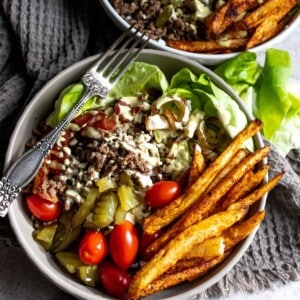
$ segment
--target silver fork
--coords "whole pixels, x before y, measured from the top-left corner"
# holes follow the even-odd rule
[[[111,46],[107,51],[103,53],[87,72],[80,78],[85,86],[85,92],[81,98],[62,121],[47,135],[38,142],[34,147],[23,154],[7,171],[5,175],[0,181],[0,217],[6,216],[10,205],[17,197],[22,187],[26,186],[33,178],[42,164],[45,157],[49,152],[62,132],[78,112],[87,100],[94,96],[99,96],[103,98],[107,95],[109,91],[128,68],[133,60],[135,59],[142,49],[146,47],[149,38],[145,38],[143,33],[137,39],[138,33],[137,29],[134,33],[130,32],[132,28],[130,28],[120,36]],[[128,51],[125,50],[128,45]],[[109,58],[109,62],[105,61]]]

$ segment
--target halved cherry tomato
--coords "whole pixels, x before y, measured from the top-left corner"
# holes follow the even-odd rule
[[[52,221],[58,218],[60,214],[61,210],[59,203],[54,203],[43,198],[37,195],[31,195],[26,198],[27,206],[32,214],[38,219],[45,222],[49,221]]]
[[[150,234],[144,233],[140,236],[139,241],[139,255],[141,258],[145,258],[146,249],[149,247],[152,242],[162,234],[162,230],[159,230],[153,234]]]
[[[181,188],[179,184],[177,182],[173,181],[159,181],[151,186],[147,191],[145,197],[146,203],[153,208],[158,209],[156,208],[161,208],[165,206],[177,198],[181,195]]]
[[[114,228],[110,234],[109,244],[110,252],[112,258],[114,262],[120,269],[124,270],[128,269],[135,260],[138,253],[138,235],[136,230],[133,224],[126,220],[121,224],[114,225]]]
[[[95,122],[95,127],[98,128],[110,131],[114,130],[117,126],[117,124],[113,117],[111,116],[105,116],[99,120]]]
[[[99,276],[100,282],[106,292],[112,296],[117,298],[120,299],[124,298],[125,295],[129,286],[130,281],[130,277],[127,273],[127,272],[119,269],[116,265],[109,261],[105,261],[99,265]]]
[[[108,252],[108,244],[106,238],[102,232],[90,231],[88,231],[84,236],[80,243],[79,242],[78,254],[81,261],[86,264],[98,264],[104,259]]]

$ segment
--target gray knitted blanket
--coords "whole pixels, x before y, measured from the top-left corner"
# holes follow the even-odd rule
[[[5,153],[10,135],[16,121],[23,108],[35,93],[53,76],[76,61],[105,49],[121,33],[104,13],[96,0],[85,1],[77,0],[0,0],[0,156],[0,169],[2,173]],[[236,266],[219,282],[198,297],[206,297],[227,295],[237,290],[257,291],[269,287],[274,283],[279,281],[284,283],[299,279],[300,269],[300,149],[293,149],[286,158],[281,157],[273,148],[270,158],[272,167],[270,176],[285,168],[286,173],[279,185],[269,194],[266,217],[251,246]],[[9,247],[16,245],[13,234],[9,227],[7,219],[0,220],[0,258],[4,252],[10,262],[9,267],[15,269],[14,262],[10,257]],[[55,296],[44,294],[42,299],[65,299],[70,298],[63,292],[56,289]],[[5,290],[4,277],[0,275],[0,299],[9,299],[9,293]],[[11,279],[18,280],[14,288],[20,288],[24,279],[16,273]],[[0,270],[7,268],[7,261],[0,259]],[[45,280],[45,286],[53,285]],[[51,287],[52,291],[57,288]]]

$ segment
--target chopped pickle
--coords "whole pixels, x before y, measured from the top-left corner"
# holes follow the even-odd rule
[[[95,287],[98,281],[98,266],[96,265],[83,265],[76,268],[76,273],[79,278],[87,285],[93,287]]]
[[[58,229],[57,227],[57,232],[54,237],[52,245],[50,249],[52,252],[56,253],[64,250],[75,241],[77,240],[80,234],[81,228],[82,227],[71,228],[73,227],[68,227],[63,224],[59,224]]]
[[[113,192],[109,192],[109,193],[103,195],[98,201],[95,205],[93,212],[92,221],[94,224],[100,228],[104,228],[111,224],[114,220],[114,216],[117,208],[119,204],[119,200],[117,194]]]
[[[72,252],[64,251],[66,252],[59,252],[55,254],[56,257],[58,261],[68,272],[72,274],[75,273],[77,268],[83,265],[84,265],[81,261],[76,253]]]
[[[47,251],[51,248],[53,240],[54,237],[58,226],[57,224],[51,224],[51,225],[44,227],[40,229],[35,230],[33,234],[34,239],[43,246],[43,248]]]
[[[77,212],[75,214],[72,219],[72,227],[74,228],[82,225],[82,224],[86,219],[90,213],[94,206],[99,195],[99,193],[98,189],[91,189],[88,194],[86,198],[79,208]]]
[[[100,178],[97,182],[97,185],[99,189],[99,192],[102,193],[111,189],[115,189],[116,187],[116,183],[109,178],[107,177],[102,177],[104,178]]]
[[[133,190],[131,186],[123,184],[118,187],[118,196],[120,201],[121,207],[124,211],[128,211],[139,204],[139,203]]]
[[[64,211],[61,215],[58,222],[58,226],[50,249],[49,250],[56,253],[64,250],[73,242],[77,239],[80,233],[81,228],[77,227],[73,228],[72,223],[72,219],[74,215],[77,212],[74,209],[69,211]]]
[[[124,184],[126,185],[133,186],[133,183],[129,174],[125,172],[124,172],[120,174],[119,179],[120,184]]]
[[[157,20],[156,21],[156,27],[161,28],[165,26],[166,24],[170,19],[174,12],[174,8],[173,5],[165,5],[162,10],[158,16]]]
[[[124,210],[119,206],[116,211],[114,218],[114,222],[115,224],[119,224],[124,223],[122,222],[126,219],[127,211]]]

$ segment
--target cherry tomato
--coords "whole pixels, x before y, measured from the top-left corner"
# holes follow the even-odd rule
[[[61,210],[59,203],[54,203],[41,197],[37,195],[31,195],[26,198],[27,205],[31,213],[38,219],[45,222],[50,221],[52,221],[58,218],[60,214]]]
[[[139,241],[139,254],[141,258],[145,258],[146,250],[155,239],[159,237],[162,233],[162,230],[159,230],[153,234],[148,234],[144,233],[140,236]]]
[[[130,277],[127,273],[127,272],[119,269],[116,265],[109,261],[105,261],[98,266],[100,282],[106,292],[112,296],[117,298],[119,299],[124,298],[125,295],[129,286],[130,281]]]
[[[181,188],[179,184],[177,182],[173,181],[159,181],[151,186],[147,191],[145,197],[146,203],[153,208],[158,209],[156,208],[161,208],[165,206],[177,198],[181,195]]]
[[[101,232],[92,231],[88,231],[84,236],[80,243],[79,242],[78,254],[81,261],[86,264],[98,264],[104,259],[107,254],[108,250],[108,244],[106,239],[103,233]]]
[[[95,123],[95,127],[106,130],[111,131],[112,131],[117,127],[117,123],[116,122],[112,116],[105,116],[96,122]]]
[[[135,260],[138,252],[138,235],[136,230],[133,224],[126,220],[121,224],[115,225],[114,228],[110,234],[109,244],[110,252],[112,258],[114,262],[120,269],[124,270],[128,269]]]

